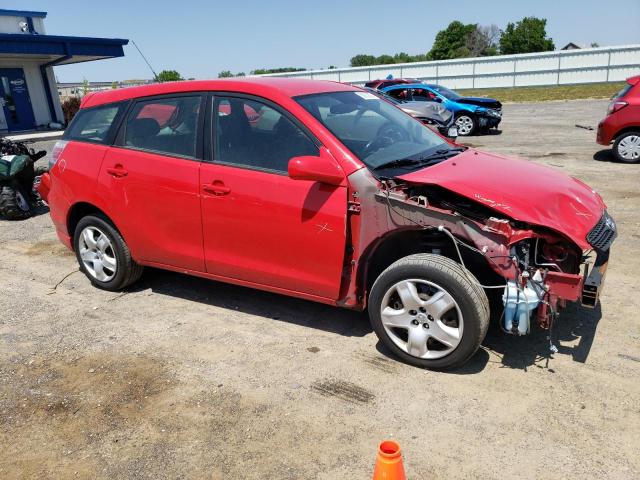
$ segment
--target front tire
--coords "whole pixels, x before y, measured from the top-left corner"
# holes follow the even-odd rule
[[[459,367],[471,358],[485,337],[489,322],[489,306],[486,294],[469,272],[449,258],[430,254],[417,254],[400,259],[387,268],[376,280],[371,290],[368,305],[371,324],[378,337],[390,351],[407,363],[424,368],[443,370]]]
[[[118,231],[108,219],[101,215],[89,215],[81,219],[77,224],[74,235],[74,249],[81,270],[96,287],[110,291],[118,291],[138,280],[142,274],[143,268],[132,259],[131,254],[124,240]]]
[[[613,146],[613,151],[616,158],[620,161],[626,163],[636,163],[640,162],[640,131],[630,131],[632,132],[627,132],[619,136],[616,140]]]
[[[459,115],[456,120],[455,124],[458,130],[459,136],[468,136],[473,134],[477,128],[477,124],[476,120],[472,115],[464,113]]]

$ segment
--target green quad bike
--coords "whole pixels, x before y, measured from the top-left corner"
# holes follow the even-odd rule
[[[31,217],[35,212],[36,207],[40,204],[41,200],[35,189],[41,175],[46,172],[48,168],[34,167],[36,161],[46,155],[46,150],[37,152],[27,146],[22,142],[16,142],[0,137],[0,218],[11,220],[17,220]]]

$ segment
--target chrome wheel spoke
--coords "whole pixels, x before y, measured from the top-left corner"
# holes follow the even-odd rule
[[[405,310],[417,310],[423,303],[418,294],[418,291],[416,286],[413,282],[409,281],[405,281],[397,284],[396,286],[396,290],[404,306]]]
[[[442,319],[443,314],[455,307],[455,302],[451,296],[451,295],[441,290],[436,293],[426,302],[425,307],[428,313],[436,319]]]
[[[104,272],[104,268],[102,263],[103,262],[98,259],[96,259],[92,262],[93,266],[93,270],[95,274],[96,279],[101,280],[99,281],[104,281],[107,277],[106,273]]]
[[[96,249],[97,247],[96,242],[93,235],[94,233],[92,229],[88,228],[83,231],[82,236],[84,242],[86,246],[90,249]]]
[[[425,329],[420,325],[414,326],[408,329],[407,352],[411,355],[418,357],[424,357],[428,353],[427,342],[429,336],[428,334],[428,330]]]
[[[97,249],[103,253],[105,253],[106,249],[110,246],[110,243],[107,237],[103,234],[101,234],[98,238],[96,242],[96,245]]]
[[[388,306],[382,310],[381,314],[383,323],[386,327],[391,328],[407,328],[410,326],[412,318],[405,309],[399,310],[393,308]]]
[[[439,320],[435,320],[437,321],[432,322],[429,330],[429,335],[435,339],[439,342],[450,348],[456,347],[460,340],[460,332],[458,328],[448,326],[443,323]]]
[[[96,257],[96,256],[95,252],[93,252],[86,248],[82,248],[80,251],[80,256],[83,261],[93,261]]]
[[[104,255],[102,261],[103,266],[112,272],[115,272],[116,266],[116,261],[114,257],[109,257],[111,256]]]

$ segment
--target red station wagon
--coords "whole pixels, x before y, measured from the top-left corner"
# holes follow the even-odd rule
[[[375,332],[392,353],[413,365],[439,369],[460,366],[473,355],[487,332],[490,310],[486,291],[502,295],[501,327],[507,334],[526,335],[534,319],[541,328],[550,328],[566,301],[580,301],[589,308],[596,305],[616,228],[600,196],[583,183],[551,168],[454,145],[393,105],[357,87],[337,83],[285,78],[252,78],[156,84],[89,94],[53,152],[50,172],[44,175],[39,187],[61,241],[75,252],[81,269],[96,287],[117,291],[138,280],[145,265],[290,295],[345,308],[368,311]]]

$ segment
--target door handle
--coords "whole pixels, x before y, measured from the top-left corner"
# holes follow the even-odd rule
[[[208,193],[219,196],[228,194],[232,191],[230,188],[225,186],[223,182],[219,180],[214,180],[211,184],[207,184],[203,185],[203,190]]]
[[[118,164],[117,163],[114,167],[110,167],[106,168],[106,172],[110,175],[117,178],[121,178],[126,176],[128,175],[128,171],[124,169],[122,165]]]

